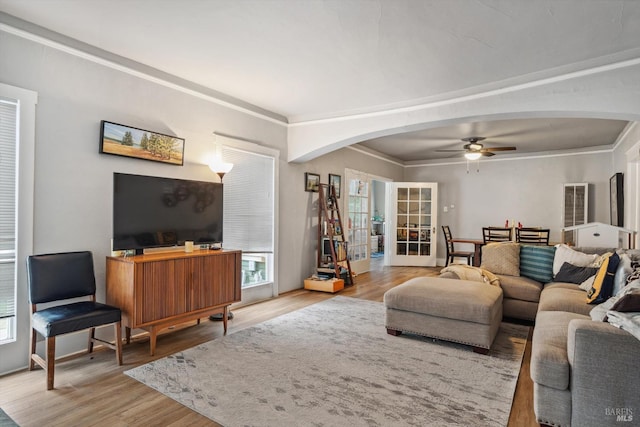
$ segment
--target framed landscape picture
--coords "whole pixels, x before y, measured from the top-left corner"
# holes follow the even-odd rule
[[[335,188],[336,198],[340,198],[341,190],[341,176],[339,175],[333,174],[329,174],[329,186],[334,186]]]
[[[110,122],[102,120],[101,124],[100,147],[100,153],[137,158],[183,166],[184,145],[185,140],[181,138]]]
[[[310,192],[318,192],[319,190],[320,179],[320,175],[313,173],[305,172],[305,191]]]

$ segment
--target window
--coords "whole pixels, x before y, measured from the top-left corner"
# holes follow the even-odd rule
[[[224,178],[224,226],[223,243],[225,248],[243,250],[242,265],[242,288],[248,288],[260,285],[273,285],[274,276],[275,208],[275,156],[257,153],[224,145],[222,152],[224,161],[234,163],[233,169]]]
[[[16,289],[16,187],[17,135],[18,105],[16,101],[0,98],[0,343],[15,341]]]

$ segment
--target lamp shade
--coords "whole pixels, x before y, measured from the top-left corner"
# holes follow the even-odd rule
[[[464,154],[464,157],[468,160],[477,160],[483,155],[479,152],[468,152]]]
[[[214,155],[214,156],[209,164],[210,169],[217,174],[218,174],[221,179],[227,173],[233,168],[233,163],[224,162],[218,155]]]

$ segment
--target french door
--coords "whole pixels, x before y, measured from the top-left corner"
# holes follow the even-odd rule
[[[346,190],[347,217],[346,221],[348,248],[348,254],[352,270],[357,274],[359,274],[370,270],[370,224],[369,220],[370,216],[370,179],[368,174],[350,169],[346,169],[345,173],[346,185]]]
[[[436,266],[437,228],[437,183],[421,183],[405,182],[403,183],[388,183],[387,187],[390,212],[388,216],[390,231],[388,235],[390,242],[386,264],[400,266]]]

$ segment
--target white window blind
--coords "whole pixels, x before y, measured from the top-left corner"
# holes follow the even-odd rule
[[[15,316],[16,252],[16,199],[17,123],[17,103],[0,99],[0,319],[13,317]]]
[[[230,249],[239,249],[245,252],[274,253],[274,187],[275,159],[270,156],[252,153],[225,146],[221,149],[224,161],[234,163],[233,169],[224,178],[224,214],[223,247]]]

